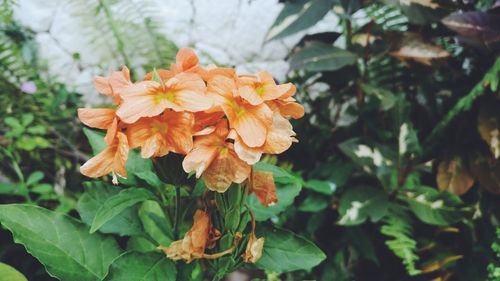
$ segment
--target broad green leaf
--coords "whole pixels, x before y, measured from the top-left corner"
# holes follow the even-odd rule
[[[318,212],[328,207],[328,200],[323,196],[316,194],[311,194],[306,197],[306,198],[300,205],[298,209],[301,211],[306,212]]]
[[[76,208],[83,222],[89,225],[91,225],[100,207],[105,203],[107,199],[119,193],[122,189],[122,188],[101,182],[94,181],[92,182],[87,182],[83,183],[85,191],[78,201]],[[137,235],[142,233],[141,223],[137,214],[137,208],[133,207],[129,207],[107,222],[100,228],[100,232],[107,233],[115,233],[123,236],[132,235]]]
[[[380,102],[380,108],[382,111],[386,111],[394,107],[397,98],[394,93],[388,90],[381,88],[381,87],[369,84],[361,84],[361,86],[363,90],[367,95],[371,95],[376,97]]]
[[[333,5],[334,0],[297,0],[299,1],[287,2],[284,7],[267,33],[266,40],[269,40],[281,38],[291,35],[314,25],[326,15]]]
[[[131,236],[127,241],[127,245],[126,250],[129,251],[135,251],[143,253],[154,252],[155,252],[159,249],[157,249],[158,245],[149,240],[148,239],[141,236]]]
[[[148,200],[144,201],[139,209],[139,216],[142,222],[143,227],[145,232],[159,244],[162,245],[169,245],[173,240],[173,227],[172,223],[168,217],[166,217],[160,205],[156,201]]]
[[[407,201],[413,213],[422,221],[429,224],[438,225],[447,225],[455,223],[472,216],[473,209],[469,207],[465,207],[463,203],[458,196],[450,193],[442,193],[433,188],[427,187],[420,187],[414,192],[407,192],[402,194],[401,198]]]
[[[394,152],[389,150],[387,147],[374,143],[363,140],[359,138],[353,138],[343,142],[338,145],[341,151],[345,153],[348,156],[367,173],[375,175],[383,182],[383,180],[390,172],[390,168],[394,163],[397,158]]]
[[[300,192],[302,187],[298,184],[276,184],[277,196],[278,200],[277,204],[268,207],[264,207],[253,193],[248,196],[248,204],[250,208],[254,213],[255,219],[258,221],[263,221],[267,220],[276,215],[282,212],[289,206],[293,204],[294,200]]]
[[[348,188],[341,198],[339,206],[339,212],[341,217],[338,223],[342,225],[355,225],[363,223],[369,218],[374,222],[378,221],[387,214],[388,209],[388,198],[384,191],[373,187],[361,186]]]
[[[108,276],[103,280],[108,281],[120,281],[124,280],[131,281],[144,281],[149,280],[153,281],[157,280],[174,281],[176,280],[177,271],[174,262],[164,255],[156,253],[145,253],[129,252],[122,255],[111,264]]]
[[[91,226],[90,233],[92,233],[96,231],[106,223],[121,213],[126,209],[140,202],[151,199],[154,199],[155,197],[152,193],[145,189],[133,188],[129,188],[121,191],[117,194],[108,198],[99,208],[92,222]]]
[[[23,244],[29,253],[36,257],[45,267],[49,274],[61,280],[95,281],[102,280],[106,275],[110,264],[122,252],[113,238],[98,234],[89,234],[87,226],[80,222],[68,216],[35,206],[20,204],[10,204],[8,205],[0,205],[0,221],[2,225],[12,232],[16,243]]]
[[[139,178],[145,181],[151,186],[155,187],[159,187],[163,184],[162,182],[156,174],[152,171],[148,171],[150,170],[146,171],[138,172],[137,171],[136,176]]]
[[[322,71],[332,71],[337,70],[345,66],[352,65],[356,62],[357,56],[350,52],[324,43],[314,42],[307,45],[290,58],[290,69],[293,70]]]
[[[309,180],[304,183],[304,187],[315,191],[326,195],[332,195],[334,191],[335,193],[336,188],[336,184],[332,182],[328,181],[313,180]]]
[[[26,277],[21,273],[14,268],[7,264],[3,263],[0,262],[0,281],[27,281]]]
[[[278,228],[262,228],[257,230],[257,236],[265,239],[262,256],[256,263],[257,267],[276,272],[288,272],[298,270],[308,270],[320,264],[327,256],[315,245],[310,241],[290,231]]]
[[[293,183],[298,183],[302,184],[302,179],[299,177],[294,175],[280,167],[264,162],[259,162],[255,164],[253,168],[257,171],[265,171],[272,172],[273,174],[274,179],[276,183],[288,184]]]

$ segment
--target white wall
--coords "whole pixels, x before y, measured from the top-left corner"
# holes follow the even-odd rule
[[[238,71],[242,73],[256,72],[261,69],[267,69],[279,80],[283,80],[289,67],[283,59],[291,48],[306,32],[285,39],[265,43],[264,38],[267,31],[282,8],[278,0],[153,0],[156,4],[155,14],[162,19],[161,31],[180,47],[187,46],[193,47],[204,62],[209,62],[208,56],[214,58],[218,63],[238,66]],[[90,47],[84,35],[80,20],[75,16],[71,0],[19,0],[15,15],[18,20],[35,31],[40,50],[40,58],[45,61],[51,76],[83,93],[86,101],[92,103],[101,101],[92,87],[92,79],[96,74],[104,75],[118,66],[101,67],[97,66],[105,50],[96,50]],[[328,16],[307,32],[327,31],[336,29],[336,18]],[[78,62],[72,59],[72,53],[80,53],[81,58]]]

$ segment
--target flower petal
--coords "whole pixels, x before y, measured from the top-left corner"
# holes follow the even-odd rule
[[[266,139],[268,130],[272,123],[272,112],[267,105],[263,104],[257,106],[246,106],[243,113],[238,115],[233,113],[227,114],[229,120],[231,125],[242,138],[243,142],[250,147],[258,147],[263,145]],[[226,108],[225,111],[230,112]]]
[[[295,140],[295,133],[291,124],[287,119],[283,117],[277,111],[273,115],[273,122],[271,127],[268,133],[266,141],[262,150],[266,153],[273,154],[278,154],[282,153],[288,149]]]
[[[78,108],[78,117],[82,123],[83,123],[87,126],[94,128],[103,129],[107,129],[111,126],[116,115],[114,109],[105,108],[101,109],[85,108]]]

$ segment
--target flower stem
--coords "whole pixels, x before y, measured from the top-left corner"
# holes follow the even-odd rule
[[[178,228],[180,220],[180,196],[180,188],[179,186],[175,186],[175,196],[174,223],[174,227],[173,225],[174,231],[174,238],[175,240],[179,239],[179,235]]]

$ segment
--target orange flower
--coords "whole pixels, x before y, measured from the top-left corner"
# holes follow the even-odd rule
[[[113,97],[116,103],[120,103],[121,99],[119,95],[122,90],[126,87],[132,84],[130,77],[130,73],[128,68],[124,66],[121,71],[117,71],[113,72],[107,77],[97,76],[94,81],[94,84],[97,91],[107,96]]]
[[[231,136],[234,140],[234,148],[239,158],[252,165],[259,161],[263,153],[272,154],[280,154],[287,150],[293,142],[298,142],[295,138],[295,133],[292,126],[288,120],[281,116],[279,112],[273,112],[273,120],[265,141],[263,145],[258,147],[249,147],[243,142],[239,136],[232,134]]]
[[[114,185],[118,183],[116,175],[126,178],[127,174],[125,167],[126,161],[128,157],[129,148],[127,138],[124,133],[118,132],[112,144],[81,166],[80,171],[83,175],[94,178],[103,176],[112,173]]]
[[[248,103],[237,95],[237,89],[234,80],[221,75],[212,77],[208,83],[208,89],[209,95],[215,100],[215,105],[221,108],[224,112],[229,121],[230,127],[234,128],[245,144],[250,147],[258,147],[263,145],[266,139],[268,131],[272,124],[272,112],[266,104],[262,103],[256,106]]]
[[[200,210],[195,211],[193,226],[185,235],[183,239],[172,242],[168,247],[161,246],[158,248],[164,251],[168,258],[175,260],[185,260],[188,264],[193,260],[204,256],[204,252],[208,242],[211,229],[210,215],[207,212]]]
[[[275,184],[272,172],[262,171],[254,171],[250,185],[249,191],[255,193],[257,198],[263,206],[267,207],[273,205],[277,203],[277,196]]]
[[[261,104],[266,101],[274,100],[280,98],[286,98],[292,96],[295,92],[295,86],[290,83],[280,85],[276,85],[276,84],[271,74],[265,71],[261,71],[256,75],[245,75],[239,76],[238,83],[238,87],[239,95],[248,102],[253,105],[257,105]]]
[[[229,133],[226,120],[222,120],[218,123],[214,132],[210,134],[196,137],[193,150],[187,154],[182,164],[185,171],[189,173],[195,170],[197,179],[202,175],[206,185],[211,191],[223,192],[228,189],[232,182],[241,183],[247,178],[250,172],[250,166],[239,158],[234,151],[233,144],[226,141]]]
[[[116,117],[116,113],[114,109],[110,109],[106,108],[102,109],[82,108],[78,108],[78,117],[82,123],[89,127],[101,129],[106,129],[107,131],[105,138],[106,143],[110,146],[116,135],[118,124],[118,118]]]
[[[204,135],[212,133],[215,129],[215,125],[223,118],[224,114],[223,112],[216,112],[218,111],[212,112],[203,111],[199,112],[195,112],[195,124],[193,130],[193,135],[197,136],[198,135]]]
[[[177,74],[183,72],[195,72],[200,68],[198,64],[199,60],[197,56],[193,50],[189,48],[181,48],[178,52],[176,56],[176,63],[175,65],[171,65],[170,70],[175,74]]]
[[[212,101],[205,93],[206,88],[204,82],[198,75],[190,73],[181,73],[168,80],[163,84],[153,81],[142,81],[129,86],[122,91],[121,95],[123,102],[117,111],[117,115],[126,123],[132,123],[143,117],[151,117],[159,115],[166,109],[172,109],[176,111],[184,111],[195,112],[209,109],[212,105]]]
[[[298,119],[304,116],[304,107],[296,102],[296,101],[293,97],[289,97],[284,99],[279,99],[267,102],[267,104],[274,110],[272,111],[277,111],[284,117],[289,118]]]
[[[162,115],[149,118],[147,117],[139,119],[138,121],[128,126],[127,131],[127,135],[130,141],[130,148],[134,148],[141,147],[141,154],[142,158],[159,157],[166,155],[171,151],[181,154],[186,154],[193,148],[192,131],[194,123],[194,117],[192,113],[186,112],[178,112],[167,110]]]
[[[181,48],[178,52],[176,56],[176,63],[170,66],[170,70],[162,69],[157,69],[156,71],[158,75],[161,79],[166,81],[173,77],[177,74],[184,72],[190,72],[195,73],[202,68],[198,64],[198,58],[192,49],[188,48]],[[145,75],[143,80],[152,80],[153,75],[153,71]]]
[[[212,78],[218,75],[225,76],[231,79],[233,79],[237,78],[235,71],[233,68],[225,68],[217,67],[216,65],[212,64],[207,67],[208,68],[204,68],[202,67],[198,68],[197,73],[204,79],[202,80],[208,81]]]

